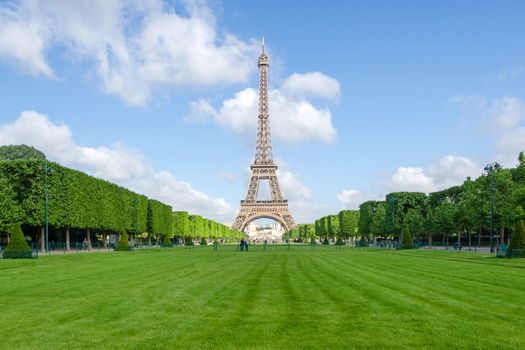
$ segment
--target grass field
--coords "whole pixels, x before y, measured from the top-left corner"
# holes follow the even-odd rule
[[[45,256],[31,261],[0,260],[0,349],[111,349],[115,348],[146,349],[354,349],[525,349],[525,260],[496,259],[487,255],[441,251],[398,251],[345,249],[338,251],[333,247],[320,247],[314,251],[307,247],[273,247],[265,251],[253,245],[248,253],[235,252],[233,246],[224,246],[216,253],[209,247],[143,251]]]

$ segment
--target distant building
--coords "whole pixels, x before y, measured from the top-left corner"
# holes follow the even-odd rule
[[[261,241],[267,240],[270,241],[281,241],[284,230],[282,227],[282,225],[277,222],[271,223],[273,224],[268,224],[258,225],[253,222],[248,224],[245,230],[246,234],[250,237],[250,239]]]

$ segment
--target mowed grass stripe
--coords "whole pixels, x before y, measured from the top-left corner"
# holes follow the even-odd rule
[[[142,251],[119,253],[78,254],[43,257],[36,261],[16,261],[0,260],[0,295],[4,296],[1,308],[0,327],[7,336],[0,343],[0,348],[15,349],[101,349],[170,349],[174,348],[197,349],[320,349],[341,348],[386,349],[425,348],[448,349],[525,349],[524,287],[525,261],[504,261],[466,253],[413,251],[407,252],[320,248],[271,246],[266,248],[251,246],[249,252],[239,252],[232,246],[224,246],[216,253],[210,247]]]

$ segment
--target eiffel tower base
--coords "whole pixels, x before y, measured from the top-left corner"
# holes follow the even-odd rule
[[[249,223],[261,218],[266,218],[274,220],[280,224],[285,231],[293,229],[296,225],[288,209],[288,205],[287,200],[277,201],[243,201],[241,203],[241,207],[232,228],[242,231],[246,228]]]

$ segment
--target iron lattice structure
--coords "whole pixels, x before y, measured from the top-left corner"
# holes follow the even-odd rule
[[[251,177],[247,195],[245,200],[241,200],[240,210],[235,220],[232,228],[243,231],[249,223],[260,218],[270,218],[280,223],[285,231],[295,228],[296,224],[288,208],[288,202],[283,197],[279,184],[276,171],[277,167],[273,160],[269,119],[268,94],[268,73],[269,61],[264,49],[264,41],[263,39],[262,52],[258,60],[258,65],[260,74],[259,87],[259,110],[256,149],[254,162],[251,166]],[[268,180],[271,196],[271,200],[257,200],[257,196],[261,180]]]

